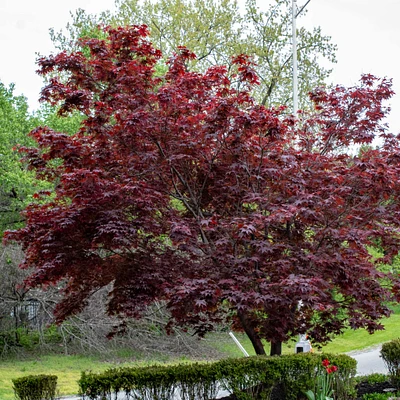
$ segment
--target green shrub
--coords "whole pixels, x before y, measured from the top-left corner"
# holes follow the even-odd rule
[[[391,393],[371,393],[363,395],[362,399],[365,400],[386,400],[390,398],[396,398],[400,395],[398,392],[397,394]]]
[[[354,377],[356,370],[356,361],[348,356],[344,355],[317,355],[299,354],[276,357],[268,357],[260,356],[236,359],[226,359],[211,363],[197,364],[183,364],[172,366],[154,366],[142,368],[127,368],[111,369],[99,374],[89,373],[83,373],[79,381],[80,393],[85,398],[93,399],[105,397],[109,398],[119,392],[126,392],[126,398],[138,400],[148,400],[152,399],[165,400],[171,399],[174,393],[179,394],[181,399],[187,400],[215,398],[219,388],[221,387],[236,395],[237,399],[244,400],[258,398],[268,398],[273,388],[278,385],[283,392],[287,400],[296,399],[313,386],[317,367],[321,363],[322,359],[328,357],[338,368],[338,374],[344,383],[337,384],[336,393],[339,399],[350,399],[350,393],[354,392]]]
[[[279,364],[277,365],[280,377],[278,382],[287,400],[294,400],[314,386],[314,382],[317,369],[320,362],[320,356],[308,353],[304,354],[300,354],[278,357],[277,360]]]
[[[32,331],[25,328],[19,328],[16,330],[19,338],[19,345],[26,349],[30,350],[32,349],[40,343],[40,332],[36,330],[32,330]]]
[[[5,330],[0,332],[0,349],[3,354],[5,348],[6,349],[17,346],[18,344],[18,338],[15,330],[9,330],[5,331]]]
[[[15,379],[12,380],[14,392],[17,399],[22,400],[54,400],[56,396],[57,376],[53,375],[31,375]]]
[[[241,400],[253,399],[259,396],[268,396],[276,382],[280,380],[280,373],[277,365],[279,358],[253,357],[248,358],[232,359],[222,360],[214,364],[217,372],[217,379],[220,383],[222,388],[236,394],[236,397]]]
[[[23,348],[27,350],[33,350],[43,344],[53,344],[62,342],[62,337],[58,329],[54,324],[40,331],[38,330],[33,330],[21,327],[15,329],[3,330],[0,334],[0,352],[3,353],[10,349],[17,348]]]
[[[43,339],[46,344],[57,344],[62,342],[63,338],[58,327],[54,324],[49,326],[43,331],[44,337]]]
[[[387,382],[389,379],[388,375],[379,373],[372,373],[372,374],[360,376],[356,377],[356,381],[357,383],[366,382],[369,384],[373,385],[374,384]]]
[[[82,373],[81,379],[78,381],[81,395],[90,399],[100,398],[105,397],[109,398],[113,394],[120,392],[125,392],[127,398],[146,400],[156,399],[163,400],[168,400],[172,398],[174,393],[179,393],[182,399],[215,398],[218,391],[218,383],[216,380],[218,373],[212,364],[191,364],[189,365],[183,364],[172,366],[153,366],[142,368],[126,368],[110,369],[100,374],[86,373]]]
[[[400,338],[391,341],[383,344],[381,351],[381,356],[384,362],[388,369],[392,382],[396,387],[400,387]]]

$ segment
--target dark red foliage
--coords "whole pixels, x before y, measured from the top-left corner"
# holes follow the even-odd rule
[[[61,102],[61,115],[77,109],[87,116],[79,132],[72,137],[40,126],[31,133],[38,143],[39,150],[26,150],[26,156],[39,175],[56,182],[55,197],[49,197],[48,202],[29,206],[25,213],[28,225],[19,231],[7,233],[7,239],[22,243],[26,252],[25,265],[36,268],[29,280],[30,285],[65,283],[64,300],[57,306],[57,318],[61,320],[81,309],[90,295],[99,288],[112,284],[108,308],[111,313],[139,317],[145,307],[155,301],[165,301],[172,315],[171,323],[195,326],[199,335],[209,331],[215,322],[227,320],[237,329],[243,329],[257,341],[260,337],[276,343],[305,331],[314,341],[322,342],[345,327],[364,328],[371,332],[381,328],[380,317],[389,316],[388,301],[400,299],[399,277],[376,269],[377,261],[368,254],[368,246],[380,246],[388,263],[400,249],[400,158],[398,138],[386,132],[381,122],[386,112],[381,103],[392,95],[390,82],[364,75],[358,88],[317,89],[310,97],[315,102],[316,115],[301,114],[301,122],[283,115],[282,110],[268,109],[254,103],[247,90],[257,81],[246,55],[235,58],[239,81],[231,84],[225,67],[213,67],[203,74],[188,71],[187,64],[195,55],[183,47],[170,59],[168,72],[162,77],[156,77],[154,67],[162,55],[147,40],[145,26],[107,29],[107,40],[83,40],[81,44],[91,50],[88,58],[81,53],[61,54],[40,59],[40,74],[54,76],[42,92],[42,100],[53,104]],[[383,144],[379,150],[368,149],[357,155],[350,155],[345,149],[356,144],[370,144],[377,135]]]

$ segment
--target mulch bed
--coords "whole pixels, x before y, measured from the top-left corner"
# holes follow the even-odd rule
[[[386,382],[370,384],[367,382],[360,382],[357,386],[357,400],[361,400],[363,395],[365,394],[374,393],[384,393],[390,391],[396,392],[396,389],[394,388],[392,383],[388,382]],[[388,390],[391,389],[393,390]]]

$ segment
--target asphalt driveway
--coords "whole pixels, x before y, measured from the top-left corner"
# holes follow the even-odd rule
[[[359,351],[355,351],[347,353],[348,355],[357,360],[357,375],[367,375],[373,373],[383,373],[387,375],[388,371],[380,355],[381,345],[375,347]]]

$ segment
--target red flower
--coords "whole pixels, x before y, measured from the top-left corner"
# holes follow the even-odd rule
[[[333,371],[333,369],[329,367],[327,367],[326,370],[327,374],[331,374]]]
[[[332,371],[332,372],[336,372],[338,369],[338,367],[337,366],[333,366],[331,367]]]
[[[330,362],[328,359],[326,359],[322,361],[322,364],[325,368],[329,366]]]

